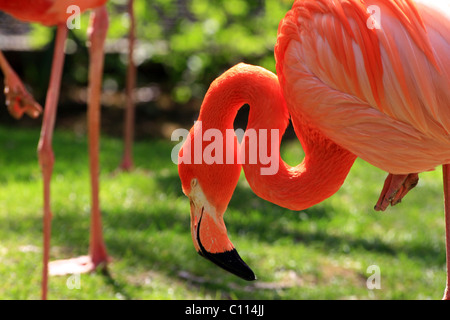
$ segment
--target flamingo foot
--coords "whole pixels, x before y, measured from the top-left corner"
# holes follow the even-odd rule
[[[70,274],[75,274],[88,273],[94,271],[95,267],[90,256],[80,256],[80,257],[68,259],[60,260],[53,261],[49,263],[49,274],[52,276],[58,276]]]
[[[61,276],[71,274],[76,274],[89,273],[95,271],[96,269],[100,269],[103,271],[107,271],[107,262],[110,260],[108,259],[98,262],[94,262],[90,255],[73,258],[53,261],[49,263],[49,276]]]
[[[17,75],[12,70],[5,79],[5,86],[4,91],[6,98],[6,104],[8,108],[9,113],[16,119],[20,119],[23,115],[25,113],[32,118],[37,118],[42,112],[42,108],[40,104],[36,102],[32,96],[25,88],[23,84]]]
[[[6,98],[6,104],[10,113],[14,118],[18,119],[22,117],[24,113],[28,114],[31,118],[37,118],[42,111],[42,107],[36,102],[30,93],[25,88],[22,82],[16,73],[12,68],[1,51],[0,52],[0,68],[4,75],[4,91]]]
[[[377,211],[385,211],[389,205],[393,206],[401,202],[402,198],[412,189],[416,186],[419,180],[419,177],[417,173],[413,173],[406,175],[399,175],[389,174],[385,181],[383,188],[378,201],[374,208]]]
[[[49,269],[49,274],[52,276],[58,276],[70,274],[74,274],[89,273],[99,269],[103,271],[107,271],[107,265],[111,260],[106,252],[106,248],[101,238],[99,238],[97,233],[93,233],[95,234],[91,234],[91,243],[89,253],[89,255],[82,256],[74,258],[65,259],[53,261],[48,263]]]

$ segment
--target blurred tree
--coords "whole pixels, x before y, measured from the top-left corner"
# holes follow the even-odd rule
[[[273,53],[279,22],[292,5],[292,0],[153,0],[135,0],[135,8],[137,23],[137,34],[138,44],[135,51],[135,61],[138,67],[151,63],[160,65],[160,75],[138,75],[138,83],[140,77],[151,77],[152,81],[158,82],[160,76],[165,83],[165,89],[176,103],[186,103],[192,98],[202,98],[210,82],[228,67],[242,61],[262,66],[275,72],[275,64]],[[109,0],[108,5],[110,17],[109,41],[127,38],[129,21],[126,8],[127,0]],[[126,69],[126,46],[119,43],[117,50],[122,52],[123,58],[111,58],[105,65],[105,80],[123,89]],[[82,15],[80,30],[74,28],[68,50],[76,50],[86,39],[86,29],[88,25],[88,15]],[[34,24],[32,31],[33,45],[41,47],[52,40],[52,30]],[[70,68],[75,82],[85,83],[86,64],[81,61]],[[108,64],[114,67],[114,72],[108,74]]]

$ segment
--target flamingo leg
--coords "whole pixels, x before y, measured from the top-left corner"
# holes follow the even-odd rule
[[[445,300],[450,300],[450,241],[450,188],[449,190],[450,184],[450,165],[446,164],[447,165],[443,165],[443,178],[444,196],[445,218],[446,247],[446,259],[447,273],[446,286],[443,298]]]
[[[99,200],[99,174],[100,170],[99,165],[100,115],[100,107],[101,89],[104,60],[104,44],[108,27],[108,15],[105,5],[94,10],[91,16],[91,23],[88,32],[90,44],[89,50],[90,58],[89,72],[88,123],[89,157],[91,189],[91,228],[90,233],[89,256],[83,256],[69,259],[54,261],[50,262],[50,275],[60,275],[91,272],[101,265],[106,269],[106,265],[109,259],[103,237],[102,228],[102,223]]]
[[[129,50],[126,85],[126,105],[124,129],[124,153],[120,167],[122,170],[129,171],[133,166],[132,148],[134,137],[135,108],[134,102],[133,91],[136,81],[136,67],[133,58],[135,38],[135,22],[133,6],[133,0],[128,0],[128,11],[130,19],[129,40]]]
[[[90,46],[89,51],[90,55],[89,78],[89,94],[88,117],[90,170],[91,174],[91,193],[92,200],[90,244],[90,254],[94,267],[104,263],[106,268],[108,257],[103,238],[101,215],[99,201],[99,173],[100,175],[99,160],[100,132],[101,89],[104,61],[104,44],[108,28],[108,15],[105,5],[93,11],[92,22],[92,28],[89,35],[90,41]]]
[[[5,87],[4,91],[6,98],[6,103],[9,112],[14,118],[19,119],[25,113],[33,118],[37,118],[42,111],[42,107],[34,99],[26,89],[18,76],[6,59],[0,50],[0,67],[5,77],[4,79]]]
[[[47,299],[48,277],[48,265],[50,248],[51,226],[51,209],[50,200],[51,196],[50,191],[50,186],[54,160],[54,156],[52,148],[52,139],[59,95],[61,78],[64,62],[64,47],[67,34],[67,29],[65,25],[58,25],[57,31],[50,81],[47,93],[45,105],[43,121],[38,148],[38,153],[39,163],[42,171],[43,179],[44,207],[43,226],[44,240],[43,249],[43,262],[42,295],[42,299]]]
[[[397,175],[389,174],[385,181],[383,188],[378,201],[374,208],[375,210],[380,211],[384,211],[389,205],[393,206],[401,202],[402,198],[412,189],[417,185],[419,178],[417,173],[413,173],[406,175]]]

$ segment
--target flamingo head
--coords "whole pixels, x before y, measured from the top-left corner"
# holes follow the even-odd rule
[[[191,146],[194,140],[192,136],[193,130],[191,132],[181,149],[179,155],[178,169],[183,191],[190,201],[191,225],[191,235],[195,248],[200,255],[226,270],[246,280],[255,280],[256,278],[253,272],[243,260],[242,260],[228,237],[226,228],[223,217],[238,181],[240,175],[241,167],[239,164],[194,164],[194,161],[183,161],[183,153],[191,151]]]

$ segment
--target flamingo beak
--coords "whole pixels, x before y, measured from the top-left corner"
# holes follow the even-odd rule
[[[203,257],[209,260],[225,270],[245,280],[249,281],[256,280],[256,276],[246,263],[241,258],[231,242],[228,238],[225,225],[221,217],[213,217],[202,207],[198,210],[195,207],[191,206],[191,228],[192,236],[197,252]],[[193,211],[198,211],[197,214],[193,213]]]

